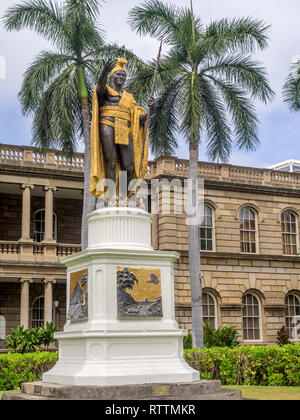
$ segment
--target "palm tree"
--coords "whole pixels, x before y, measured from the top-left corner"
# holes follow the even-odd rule
[[[297,62],[292,65],[291,69],[283,88],[283,96],[285,101],[289,107],[291,111],[295,111],[295,112],[300,110],[300,58],[298,58]]]
[[[119,289],[127,289],[127,288],[131,290],[134,288],[135,283],[135,281],[137,285],[139,283],[138,280],[134,274],[130,272],[126,267],[123,271],[118,271],[117,276],[117,284]]]
[[[33,115],[33,144],[44,151],[54,148],[61,149],[70,159],[76,150],[79,141],[83,138],[85,148],[84,171],[84,196],[82,230],[82,249],[86,249],[88,244],[86,216],[94,210],[96,200],[89,194],[90,174],[90,136],[91,102],[93,88],[103,64],[103,59],[107,60],[120,56],[124,56],[130,60],[129,71],[138,63],[137,57],[123,47],[119,47],[115,44],[109,45],[105,43],[103,31],[96,26],[96,20],[100,11],[100,0],[66,0],[59,5],[51,0],[26,0],[18,5],[14,5],[7,10],[3,18],[4,25],[8,31],[30,28],[54,45],[55,51],[42,51],[26,71],[19,94],[23,115]]]
[[[163,58],[159,69],[156,114],[152,117],[151,132],[152,142],[157,151],[169,143],[175,150],[179,132],[189,141],[189,168],[188,177],[195,183],[198,176],[198,161],[200,140],[206,140],[208,156],[211,160],[228,161],[233,145],[246,151],[254,150],[259,143],[256,130],[258,121],[255,112],[253,100],[258,99],[266,103],[273,96],[273,92],[266,79],[265,70],[249,56],[257,48],[263,51],[267,46],[267,28],[262,22],[251,18],[233,19],[224,19],[205,25],[194,15],[192,0],[190,8],[179,8],[170,4],[166,4],[159,0],[148,0],[141,6],[133,8],[130,12],[129,19],[132,29],[142,35],[149,35],[163,41],[168,47],[168,52]],[[189,258],[192,308],[193,342],[194,347],[203,347],[203,329],[200,251],[198,233],[198,226],[189,226]],[[154,62],[136,72],[136,79],[130,88],[136,87],[135,95],[146,95],[151,87]]]

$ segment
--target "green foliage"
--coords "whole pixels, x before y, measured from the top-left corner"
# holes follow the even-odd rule
[[[222,328],[219,328],[216,330],[207,322],[204,327],[204,348],[221,347],[228,347],[232,348],[240,345],[238,338],[238,332],[234,326],[230,327],[226,326]]]
[[[289,332],[286,326],[283,326],[278,330],[277,335],[277,342],[279,346],[281,346],[285,345],[290,344],[289,336]]]
[[[254,107],[254,98],[266,103],[275,95],[267,80],[265,69],[250,56],[255,52],[266,49],[268,42],[268,28],[264,22],[248,17],[241,18],[223,19],[204,25],[189,7],[181,7],[159,0],[148,0],[130,10],[129,19],[132,29],[141,35],[150,35],[168,45],[168,50],[160,62],[156,93],[158,105],[156,112],[152,117],[150,130],[152,151],[156,156],[167,154],[169,150],[175,151],[178,132],[191,143],[198,144],[201,138],[207,140],[207,152],[210,159],[215,160],[227,161],[233,146],[246,151],[254,150],[258,146],[257,125],[258,121]],[[151,62],[138,72],[132,82],[131,88],[134,94],[149,94],[153,78],[153,62]]]
[[[295,112],[300,110],[300,59],[298,59],[296,63],[291,66],[290,72],[283,87],[283,97],[290,110]]]
[[[54,327],[52,321],[51,323],[47,322],[45,328],[40,327],[29,330],[25,330],[23,326],[19,326],[14,330],[12,330],[12,334],[8,336],[6,344],[10,352],[15,353],[22,353],[31,352],[39,350],[48,350],[49,346],[54,339],[54,334],[57,330],[57,327]]]
[[[202,379],[220,380],[223,385],[285,386],[300,386],[300,343],[293,345],[286,345],[281,347],[273,346],[248,346],[231,349],[226,347],[222,348],[198,349],[184,350],[185,360],[195,369],[201,372]]]
[[[183,339],[183,345],[184,349],[192,349],[192,334],[191,330],[186,330],[185,328],[186,334]]]
[[[32,382],[41,380],[43,374],[52,368],[56,363],[58,359],[58,353],[38,352],[30,353],[22,354],[12,353],[0,355],[0,391],[18,390],[23,382]]]

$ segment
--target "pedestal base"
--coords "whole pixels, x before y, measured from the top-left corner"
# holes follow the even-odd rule
[[[42,382],[30,383],[26,383],[22,385],[22,392],[18,393],[9,393],[1,395],[3,400],[101,400],[162,400],[242,400],[241,392],[236,390],[223,390],[219,381],[208,381],[204,380],[199,382],[168,384],[164,383],[156,384],[133,385],[121,386],[108,386],[102,387],[88,386],[84,387],[80,386],[68,386],[52,384],[47,384]]]
[[[54,335],[59,343],[59,360],[53,369],[43,375],[43,382],[67,385],[90,386],[191,382],[200,380],[199,373],[190,367],[183,358],[183,340],[184,334],[175,320],[174,283],[174,262],[180,257],[179,253],[154,251],[151,246],[151,215],[140,209],[119,208],[98,210],[88,216],[89,228],[89,248],[85,251],[63,259],[68,271],[67,306],[69,319],[64,328],[64,332]]]
[[[60,359],[53,369],[43,375],[43,380],[48,383],[52,383],[68,385],[95,386],[158,383],[164,382],[169,383],[199,381],[199,373],[190,367],[185,361],[182,355],[182,338],[183,334],[180,330],[174,331],[144,332],[129,332],[119,331],[103,333],[89,332],[74,334],[61,334],[57,336],[60,346]]]

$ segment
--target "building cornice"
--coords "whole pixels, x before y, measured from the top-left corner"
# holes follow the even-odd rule
[[[81,182],[83,183],[84,179],[84,175],[83,172],[79,172],[75,173],[73,172],[56,169],[54,170],[46,168],[24,167],[25,166],[20,167],[16,167],[8,165],[3,165],[3,163],[0,167],[0,174],[18,176],[27,176],[25,177],[32,176],[41,178],[54,179],[58,179]]]
[[[208,179],[204,178],[204,187],[209,189],[230,191],[257,194],[284,196],[296,197],[300,198],[300,189],[285,188],[281,187],[264,185],[255,184],[231,182],[221,181]],[[162,174],[151,179],[166,179],[166,178],[170,181],[176,179],[180,179],[183,181],[187,177]]]
[[[279,255],[245,254],[237,253],[209,252],[201,251],[200,255],[204,258],[225,259],[249,260],[253,260],[274,261],[278,262],[278,261],[295,263],[300,263],[300,256],[289,256]],[[177,251],[183,256],[188,256],[188,251]]]

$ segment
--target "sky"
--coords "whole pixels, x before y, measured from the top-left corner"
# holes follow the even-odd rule
[[[300,159],[299,143],[300,113],[291,113],[282,98],[282,87],[288,74],[291,63],[294,58],[300,55],[300,32],[299,28],[300,0],[194,0],[194,14],[199,16],[204,24],[225,17],[241,17],[250,16],[264,21],[267,25],[271,25],[269,32],[269,46],[265,51],[255,54],[255,58],[266,68],[271,86],[276,93],[275,99],[267,105],[256,103],[257,114],[260,122],[258,132],[260,144],[257,150],[246,155],[238,150],[233,150],[229,164],[257,167],[266,167],[279,162],[290,159]],[[19,32],[6,32],[0,20],[0,143],[15,145],[31,145],[31,118],[22,116],[17,95],[21,85],[23,75],[26,69],[42,49],[52,50],[52,46],[48,42],[29,30],[23,30]],[[137,55],[146,60],[156,57],[158,49],[158,42],[150,37],[141,37],[133,32],[127,22],[129,10],[134,6],[143,4],[145,0],[105,0],[102,6],[99,23],[106,32],[107,42],[116,42],[132,50]],[[6,9],[10,6],[20,2],[22,0],[0,0],[0,17],[2,17]],[[176,153],[178,158],[188,159],[188,145],[182,141]],[[189,0],[173,0],[172,3],[181,6],[189,6]],[[206,162],[205,146],[201,145],[199,159]]]

